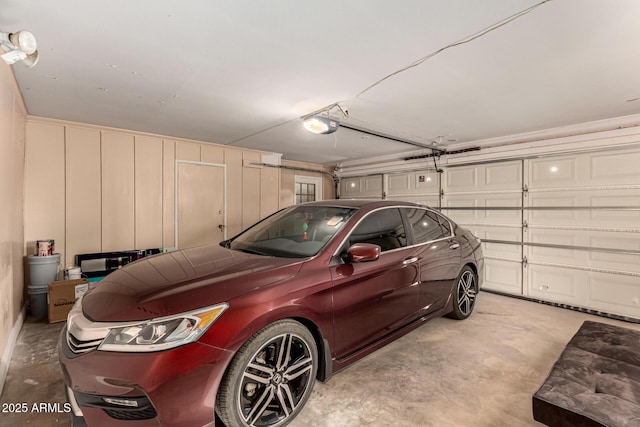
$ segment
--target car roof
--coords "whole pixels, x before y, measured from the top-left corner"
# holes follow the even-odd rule
[[[332,206],[354,208],[362,208],[373,209],[388,206],[403,206],[414,207],[423,206],[418,204],[409,202],[385,200],[365,199],[334,199],[330,200],[325,200],[321,201],[304,203],[303,205],[310,206]]]

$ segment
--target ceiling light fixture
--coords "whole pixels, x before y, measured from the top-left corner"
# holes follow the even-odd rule
[[[304,118],[303,124],[306,130],[315,134],[331,134],[337,130],[339,126],[339,122],[335,120],[328,117],[318,115],[314,115]]]
[[[28,31],[22,30],[15,33],[0,32],[0,46],[6,52],[0,56],[6,63],[10,65],[21,60],[28,69],[36,65],[39,59],[36,40],[32,33]]]
[[[305,129],[315,134],[330,134],[335,132],[340,125],[339,121],[330,117],[331,109],[338,108],[344,117],[349,117],[348,112],[341,107],[338,103],[334,103],[323,108],[301,117],[303,120],[303,124]]]

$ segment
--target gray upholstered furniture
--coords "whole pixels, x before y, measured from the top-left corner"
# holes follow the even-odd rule
[[[640,427],[640,331],[590,321],[586,321],[567,345],[564,351],[552,369],[547,379],[533,397],[533,411],[534,419],[549,426],[556,427],[587,427],[596,426],[619,427]]]

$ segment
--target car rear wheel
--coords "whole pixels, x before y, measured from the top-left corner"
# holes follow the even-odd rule
[[[283,426],[289,423],[299,412],[306,402],[314,385],[318,363],[317,350],[313,336],[302,324],[292,320],[282,320],[270,325],[253,335],[238,351],[221,383],[217,399],[216,411],[221,420],[228,426]]]
[[[475,305],[476,296],[478,291],[478,282],[477,277],[473,269],[468,266],[465,266],[458,275],[453,293],[453,311],[447,315],[449,317],[461,320],[470,316]]]

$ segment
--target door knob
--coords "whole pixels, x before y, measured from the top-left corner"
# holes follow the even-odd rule
[[[457,242],[452,242],[449,246],[450,249],[455,250],[453,249],[458,249],[460,246],[461,245]]]
[[[227,228],[227,226],[223,224],[219,224],[218,227],[221,231],[224,231],[225,228]]]

